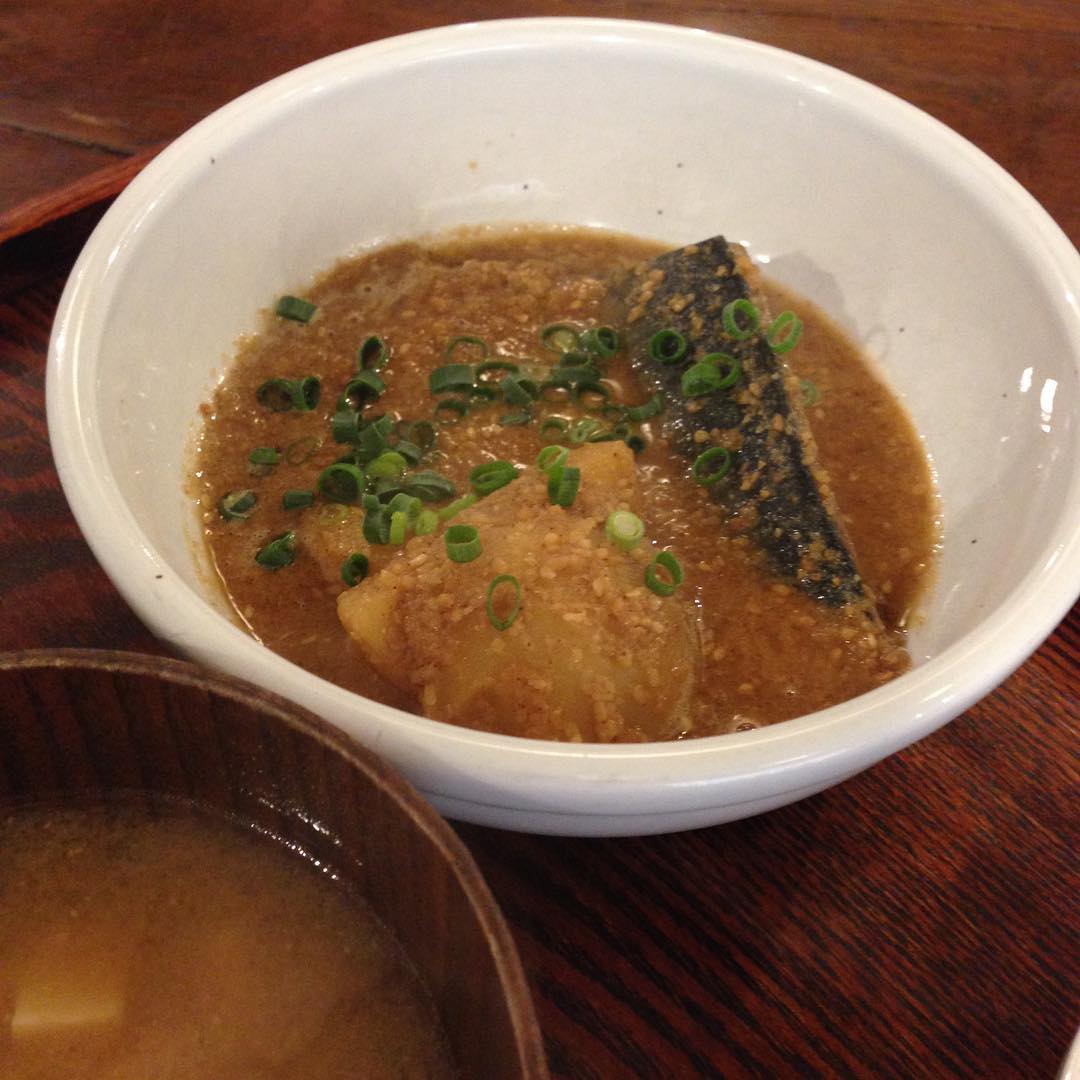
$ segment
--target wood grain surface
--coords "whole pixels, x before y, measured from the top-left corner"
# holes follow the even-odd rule
[[[1056,632],[1012,678],[948,727],[839,787],[756,819],[682,835],[620,840],[572,840],[514,835],[472,826],[458,827],[506,913],[535,993],[553,1076],[581,1080],[651,1077],[928,1077],[1053,1078],[1080,1019],[1076,720],[1080,711],[1080,608],[1074,608]],[[0,7],[0,207],[10,224],[30,197],[56,196],[57,170],[72,182],[171,137],[229,96],[305,60],[380,36],[455,21],[521,14],[585,14],[658,19],[732,33],[804,53],[871,80],[927,110],[972,140],[1029,188],[1075,242],[1080,238],[1076,169],[1080,154],[1080,5],[1068,2],[799,0],[503,4],[420,0],[409,5],[315,1],[299,7],[254,0],[242,6],[168,0],[47,0]],[[0,649],[83,645],[165,652],[125,605],[86,547],[62,496],[48,445],[43,400],[44,364],[51,321],[70,265],[102,209],[92,206],[0,245]],[[74,146],[90,147],[104,156],[58,167]]]

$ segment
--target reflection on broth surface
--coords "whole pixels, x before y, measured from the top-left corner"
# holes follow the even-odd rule
[[[627,327],[610,320],[610,281],[664,250],[658,245],[590,229],[465,231],[435,243],[394,245],[341,264],[265,321],[263,332],[246,342],[205,412],[194,483],[214,564],[239,618],[269,647],[310,670],[369,697],[457,724],[541,738],[593,741],[639,741],[721,733],[785,720],[866,692],[908,668],[902,632],[926,578],[936,540],[934,491],[926,461],[909,420],[848,339],[815,307],[767,282],[753,295],[762,313],[792,308],[803,322],[802,338],[784,358],[812,435],[816,483],[826,491],[871,600],[872,620],[849,604],[829,607],[777,572],[718,479],[714,484],[670,439],[674,414],[693,414],[703,400],[656,399],[640,380],[626,351]],[[695,432],[712,468],[739,453],[739,432]],[[757,389],[737,372],[708,399],[751,402]]]
[[[135,808],[113,812],[31,810],[0,819],[0,1071],[5,1080],[62,1077],[66,1080],[188,1080],[389,1077],[437,1078],[455,1076],[432,1005],[397,944],[363,901],[275,842],[239,826],[180,808],[155,818]]]

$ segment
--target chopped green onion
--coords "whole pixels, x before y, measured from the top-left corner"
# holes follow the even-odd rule
[[[579,344],[579,332],[575,326],[565,323],[554,323],[547,325],[540,330],[540,341],[544,348],[557,353],[567,353],[577,348]]]
[[[701,362],[715,366],[721,373],[719,382],[716,388],[720,390],[729,388],[737,382],[742,373],[741,363],[738,359],[730,354],[722,352],[716,352],[705,355]]]
[[[472,387],[470,398],[478,398],[489,402],[497,399],[499,395],[498,389],[487,382],[479,383],[479,382]]]
[[[712,393],[719,389],[721,378],[719,371],[714,365],[703,362],[699,362],[692,365],[683,373],[681,381],[681,389],[684,397],[697,397]]]
[[[800,386],[802,391],[804,404],[809,407],[817,404],[820,400],[821,395],[818,387],[812,380],[805,378],[800,381]]]
[[[377,335],[370,335],[361,344],[357,353],[357,366],[359,370],[379,371],[389,362],[391,354],[390,348],[383,338]]]
[[[268,447],[257,447],[250,452],[249,457],[249,462],[254,465],[274,466],[281,460],[281,455],[276,449]]]
[[[670,596],[684,580],[683,570],[677,559],[668,551],[661,551],[648,565],[645,571],[644,580],[647,587],[655,594],[663,597]]]
[[[340,569],[340,577],[349,588],[354,587],[367,577],[369,569],[369,559],[364,553],[354,552],[347,557],[343,562]]]
[[[429,389],[432,394],[438,394],[448,392],[472,391],[475,384],[475,374],[473,365],[463,364],[448,364],[432,370],[429,376]]]
[[[317,488],[329,501],[350,504],[359,500],[365,485],[365,474],[358,466],[345,462],[339,462],[329,466],[320,473],[317,480]]]
[[[633,513],[623,510],[618,510],[608,516],[605,526],[605,531],[610,540],[623,551],[630,551],[640,543],[644,536],[645,530],[642,520]]]
[[[278,300],[275,310],[277,316],[304,323],[309,322],[318,309],[316,305],[302,298],[290,295],[284,295]]]
[[[573,503],[580,485],[580,469],[576,467],[561,465],[550,467],[548,474],[548,491],[549,503],[569,508]]]
[[[652,359],[663,364],[674,364],[679,362],[687,355],[688,345],[684,335],[673,329],[662,329],[653,335],[649,343],[649,354]]]
[[[353,454],[358,464],[369,462],[381,455],[388,447],[388,438],[394,426],[392,418],[385,414],[368,420],[362,420],[358,423]]]
[[[509,628],[517,618],[521,608],[522,590],[517,578],[509,574],[501,574],[493,578],[487,590],[485,605],[488,620],[496,630],[503,631]],[[505,585],[512,586],[514,597],[513,604],[507,616],[500,616],[496,614],[495,605],[495,592]]]
[[[533,415],[530,409],[526,408],[500,416],[499,421],[500,425],[506,427],[527,425],[532,421]]]
[[[399,437],[415,444],[425,451],[431,448],[436,440],[436,432],[433,424],[427,420],[418,421],[402,421],[397,424],[397,432]]]
[[[539,397],[539,388],[536,382],[518,373],[512,373],[506,375],[499,383],[499,388],[508,404],[526,406]]]
[[[372,370],[362,370],[348,381],[341,397],[355,408],[359,408],[368,403],[377,400],[385,391],[386,385],[383,379]]]
[[[692,466],[692,475],[697,483],[707,486],[717,482],[727,475],[732,466],[733,458],[731,452],[723,447],[714,447],[707,450],[697,457]]]
[[[295,558],[295,533],[290,530],[280,535],[269,542],[256,554],[255,561],[262,566],[271,570],[276,570],[292,564]]]
[[[440,519],[438,513],[424,508],[417,516],[414,528],[414,532],[416,536],[423,536],[432,534],[438,526]]]
[[[585,351],[605,359],[612,357],[619,347],[619,338],[617,333],[611,326],[600,326],[591,328],[582,333],[579,340],[580,347]]]
[[[536,461],[537,468],[544,473],[549,472],[552,468],[564,465],[568,458],[570,452],[567,448],[553,444],[544,447],[540,452]]]
[[[407,532],[407,516],[405,512],[400,510],[390,512],[389,543],[397,545],[404,544]]]
[[[503,460],[497,460],[483,463],[472,469],[469,475],[470,484],[479,495],[484,496],[508,484],[518,477],[518,471],[511,462]]]
[[[568,436],[571,443],[580,444],[592,440],[593,436],[600,431],[602,426],[599,421],[591,417],[587,417],[579,420],[569,427]]]
[[[479,497],[476,493],[470,492],[460,497],[439,510],[437,512],[439,519],[444,521],[449,520],[466,510],[479,501]]]
[[[321,382],[317,376],[307,376],[298,380],[291,380],[283,378],[273,378],[263,383],[256,391],[256,396],[259,403],[274,412],[286,412],[294,409],[298,411],[312,411],[319,402]]]
[[[360,431],[364,423],[361,415],[347,406],[337,410],[331,418],[331,433],[335,442],[342,443],[356,443],[359,439]]]
[[[765,337],[767,342],[775,354],[779,355],[788,352],[797,344],[801,337],[803,329],[803,323],[793,311],[785,310],[773,320],[766,332]]]
[[[411,524],[415,521],[422,509],[421,500],[414,496],[409,495],[403,492],[399,492],[393,496],[387,505],[387,509],[392,513],[404,512],[407,523]]]
[[[246,520],[257,503],[258,499],[254,491],[250,489],[243,489],[230,492],[220,498],[217,505],[220,516],[225,520]]]
[[[517,374],[520,369],[519,365],[513,362],[497,359],[483,362],[475,366],[475,374],[477,379],[490,372],[503,372],[511,374]]]
[[[451,560],[458,563],[466,563],[474,560],[483,552],[477,529],[470,525],[452,525],[447,528],[444,536],[444,540],[447,553]]]
[[[631,407],[626,410],[626,419],[636,422],[645,421],[659,414],[664,409],[664,400],[662,394],[657,392],[646,402],[640,405]]]
[[[426,502],[434,502],[453,497],[455,493],[454,485],[445,477],[435,471],[420,471],[405,477],[402,484],[403,491]]]
[[[468,402],[457,398],[449,398],[441,400],[437,403],[433,414],[438,418],[443,413],[455,413],[459,421],[469,412],[469,406]]]
[[[554,431],[558,433],[556,437],[559,438],[569,429],[569,421],[563,417],[557,416],[548,416],[542,423],[540,427],[539,433],[542,439],[548,431]]]
[[[390,535],[390,515],[387,507],[379,502],[378,498],[372,495],[364,496],[365,517],[362,524],[362,534],[367,541],[372,544],[385,544],[389,542]]]
[[[480,359],[485,359],[490,351],[488,345],[484,339],[473,335],[459,335],[448,340],[444,353],[445,359],[450,359],[455,351],[463,347],[474,347],[480,349]]]
[[[312,490],[290,489],[283,492],[282,501],[283,508],[288,510],[304,508],[313,505],[315,498],[315,494]]]
[[[422,459],[424,452],[420,447],[410,442],[399,438],[393,447],[396,452],[406,459],[409,465],[416,465]]]
[[[723,327],[728,335],[736,340],[745,340],[752,336],[759,328],[760,318],[757,308],[750,300],[741,298],[730,301],[723,309],[722,314]]]
[[[406,458],[400,453],[396,451],[385,451],[367,465],[366,469],[368,476],[377,478],[398,477],[404,473],[408,465]]]
[[[322,439],[310,435],[296,440],[288,445],[285,450],[284,455],[286,462],[291,465],[297,465],[304,464],[314,456],[322,446]]]

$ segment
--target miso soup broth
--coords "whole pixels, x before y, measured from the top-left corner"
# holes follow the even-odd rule
[[[432,1003],[395,940],[362,899],[277,842],[230,822],[179,807],[151,815],[134,807],[115,811],[35,810],[0,816],[0,1077],[9,1080],[325,1080],[333,1078],[448,1078],[456,1075]]]

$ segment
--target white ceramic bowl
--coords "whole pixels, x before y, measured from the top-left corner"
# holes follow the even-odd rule
[[[1004,172],[964,140],[910,105],[833,69],[775,49],[696,31],[630,22],[556,19],[491,22],[417,33],[340,53],[281,77],[221,109],[170,146],[119,198],[88,242],[63,296],[52,339],[47,388],[50,431],[64,489],[99,560],[141,618],[182,652],[292,698],[390,758],[447,815],[484,824],[561,834],[631,834],[704,826],[764,811],[833,785],[944,724],[1010,674],[1052,629],[1080,590],[1080,379],[1080,257],[1043,210]],[[910,641],[918,666],[900,679],[856,700],[767,729],[673,744],[602,747],[537,742],[456,729],[362,699],[306,673],[259,646],[232,623],[197,565],[195,514],[180,489],[196,412],[258,310],[353,249],[465,223],[533,221],[596,224],[681,244],[720,232],[746,243],[774,276],[819,302],[865,345],[914,416],[939,477],[946,543],[926,622]]]

